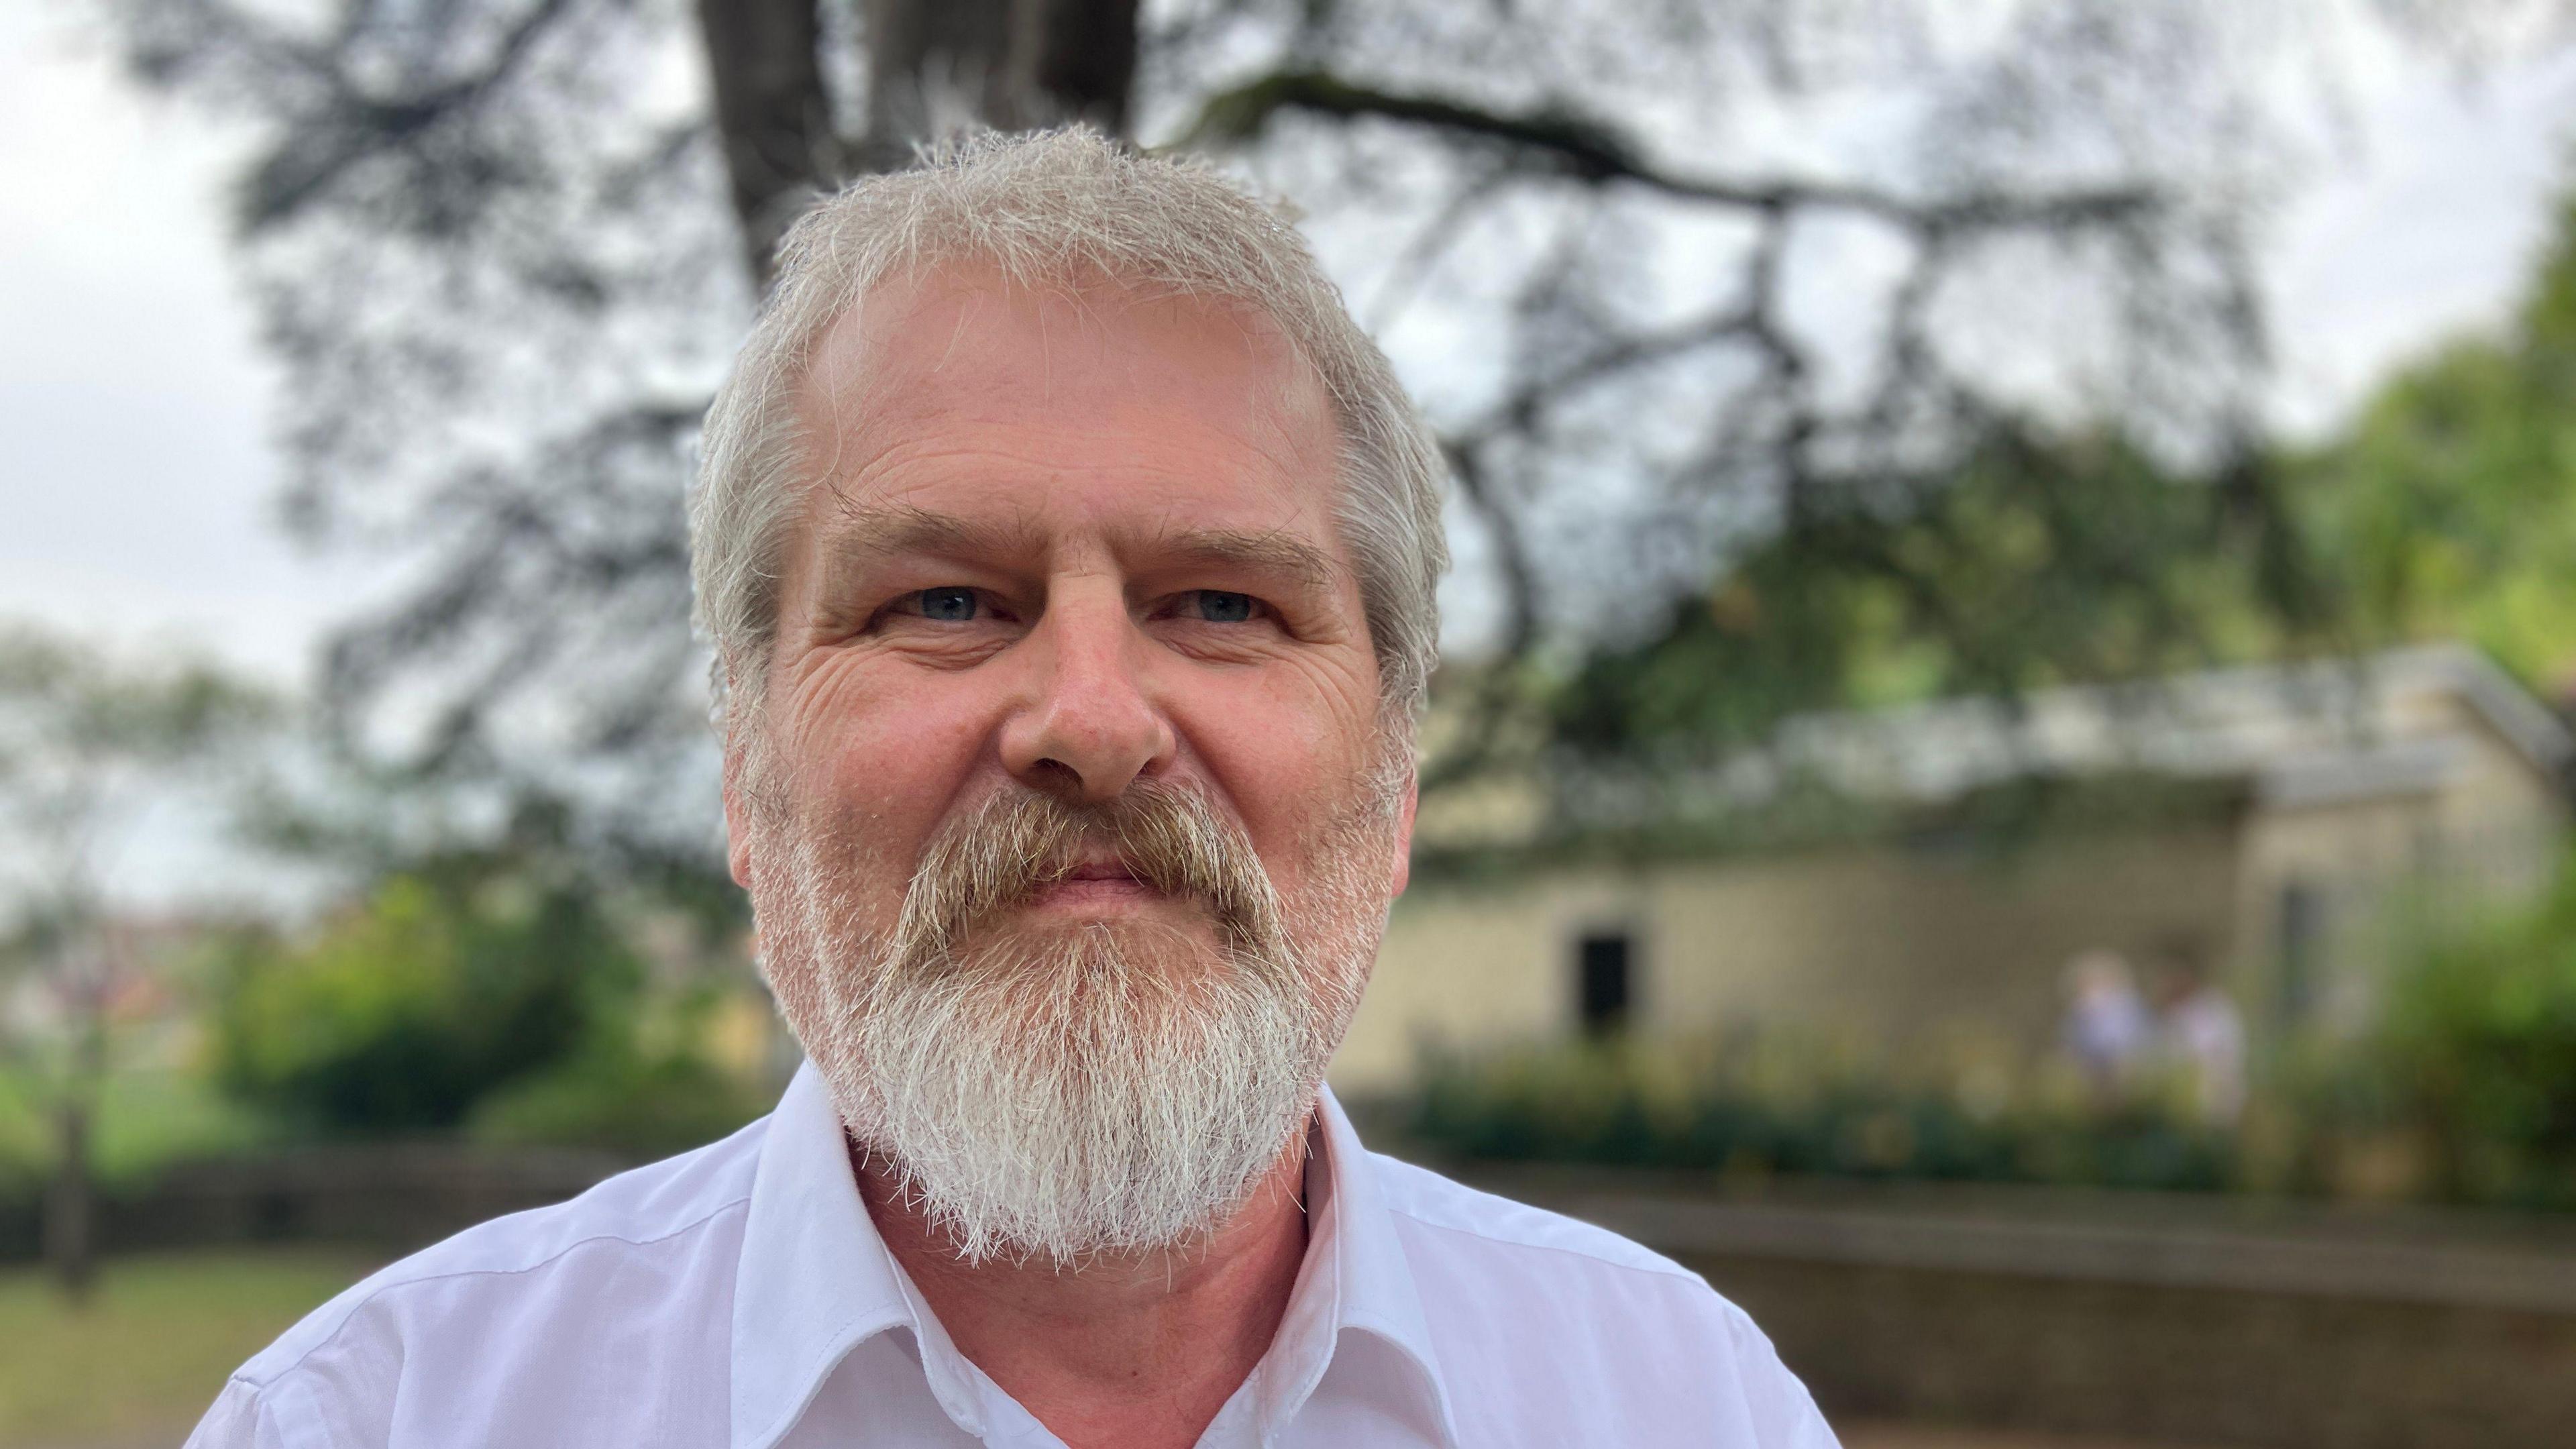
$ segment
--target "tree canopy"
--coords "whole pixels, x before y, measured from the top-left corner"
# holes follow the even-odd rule
[[[2531,686],[2563,701],[2576,683],[2576,415],[2576,187],[2557,202],[2553,227],[2518,309],[2493,333],[2463,338],[2401,373],[2377,392],[2344,435],[2300,461],[2306,509],[2319,552],[2333,559],[2357,626],[2384,637],[2464,636],[2484,647]]]
[[[769,244],[810,197],[957,125],[1085,121],[1154,145],[1203,147],[1299,205],[1319,252],[1423,402],[1454,464],[1458,641],[1476,668],[1432,782],[1469,776],[1556,711],[1579,734],[1599,721],[1525,685],[1537,671],[1614,685],[1624,651],[1695,618],[1704,640],[1734,730],[1855,670],[1854,641],[1899,626],[1928,640],[1908,667],[1983,686],[2170,652],[2155,632],[2195,618],[2148,569],[2221,537],[2285,610],[2302,597],[2257,413],[2269,343],[2251,252],[2263,206],[2296,179],[2304,128],[2333,106],[2330,53],[2356,31],[2479,43],[2511,32],[2531,6],[2133,4],[1607,0],[1497,6],[1465,0],[954,0],[336,0],[287,12],[244,0],[109,0],[135,72],[251,119],[261,139],[235,193],[246,262],[287,378],[288,518],[309,537],[386,551],[396,581],[333,641],[325,692],[348,732],[425,769],[515,774],[695,839],[713,815],[681,521],[689,436],[765,279]],[[2071,457],[2089,500],[2117,481],[2181,480],[2191,499],[2129,493],[2089,518],[2042,486],[2038,457]],[[2120,530],[2136,524],[2166,553],[2132,557]],[[1990,561],[2012,579],[1956,588]]]

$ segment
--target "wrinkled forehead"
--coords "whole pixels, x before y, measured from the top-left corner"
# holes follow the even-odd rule
[[[1323,380],[1276,318],[1251,304],[1083,272],[1049,284],[1013,281],[987,265],[951,265],[893,278],[872,288],[825,330],[809,359],[798,400],[808,435],[846,448],[927,424],[1022,423],[1039,416],[1112,425],[1150,413],[1159,428],[1181,413],[1216,435],[1245,442],[1302,471],[1336,472],[1336,418]]]

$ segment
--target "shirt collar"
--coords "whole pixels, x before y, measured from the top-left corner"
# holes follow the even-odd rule
[[[1390,1351],[1405,1361],[1405,1378],[1449,1449],[1460,1443],[1423,1304],[1395,1225],[1380,1191],[1374,1163],[1329,1087],[1320,1093],[1314,1134],[1319,1151],[1307,1175],[1310,1240],[1299,1280],[1274,1342],[1255,1375],[1256,1415],[1265,1442],[1293,1417],[1318,1386],[1336,1351]]]
[[[856,1189],[840,1118],[815,1067],[801,1065],[770,1121],[759,1157],[737,1272],[732,1317],[730,1440],[733,1449],[768,1449],[796,1423],[830,1374],[860,1343],[893,1328],[911,1329],[928,1384],[947,1413],[970,1433],[981,1433],[974,1373],[889,1255]],[[1308,1171],[1310,1241],[1282,1326],[1249,1387],[1264,1440],[1296,1415],[1347,1340],[1360,1351],[1391,1350],[1409,1363],[1407,1377],[1449,1446],[1458,1442],[1421,1300],[1366,1152],[1337,1100],[1324,1089],[1315,1115],[1319,1159]]]
[[[770,1120],[759,1156],[736,1277],[731,1341],[730,1442],[734,1449],[767,1449],[792,1427],[833,1369],[860,1343],[891,1328],[916,1326],[907,1297],[856,1188],[839,1117],[815,1067],[801,1064]]]

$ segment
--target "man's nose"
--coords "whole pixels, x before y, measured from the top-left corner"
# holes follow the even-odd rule
[[[1130,615],[1123,598],[1112,596],[1052,600],[1038,627],[1037,677],[1031,698],[1004,724],[1000,742],[1004,766],[1024,783],[1076,803],[1101,804],[1115,799],[1136,779],[1168,764],[1177,750],[1176,735],[1168,718],[1150,697],[1140,672],[1149,642]]]

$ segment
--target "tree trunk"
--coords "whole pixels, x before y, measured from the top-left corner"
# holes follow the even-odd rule
[[[1137,0],[1022,0],[1018,69],[1029,94],[1043,98],[1045,110],[1022,124],[1082,121],[1116,137],[1128,135],[1134,73],[1138,55]]]
[[[1116,136],[1126,134],[1137,49],[1135,0],[868,0],[869,133],[860,155],[868,169],[891,169],[908,161],[914,144],[977,124],[1013,131],[1080,120]]]
[[[94,1202],[89,1166],[89,1104],[79,1094],[66,1094],[56,1114],[58,1166],[46,1198],[43,1231],[45,1257],[64,1294],[75,1302],[86,1300],[95,1279]]]
[[[65,1294],[76,1303],[85,1300],[94,1282],[97,1256],[95,1196],[89,1138],[96,1107],[105,1092],[107,1059],[107,1005],[115,971],[103,967],[99,977],[80,992],[81,1005],[68,1070],[56,1116],[57,1170],[46,1197],[42,1229],[44,1254]]]
[[[839,168],[837,140],[831,126],[829,98],[822,81],[818,49],[820,33],[815,0],[699,0],[698,16],[710,72],[714,116],[727,168],[732,204],[741,226],[748,265],[757,283],[766,286],[774,244],[814,192],[829,184]]]
[[[895,169],[908,163],[918,143],[978,126],[1012,130],[1079,121],[1121,137],[1127,133],[1137,49],[1136,0],[868,0],[864,9],[868,84],[866,134],[854,140],[835,135],[819,49],[822,39],[815,0],[699,0],[697,11],[710,70],[714,112],[750,273],[765,287],[776,241],[811,198],[856,172]]]

